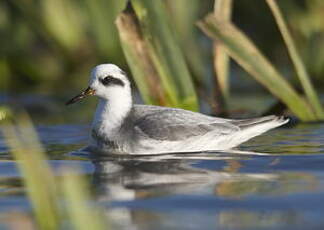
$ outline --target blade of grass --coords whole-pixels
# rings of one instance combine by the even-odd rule
[[[12,114],[9,108],[5,106],[0,106],[0,122],[1,122],[6,119],[7,119],[12,116]]]
[[[285,103],[292,112],[301,119],[305,121],[316,120],[316,117],[307,103],[291,86],[279,73],[270,62],[269,62],[248,37],[231,23],[218,18],[214,15],[210,14],[197,24],[209,36],[223,43],[227,53],[258,81],[263,85],[275,96]]]
[[[39,141],[28,116],[25,114],[21,114],[16,120],[16,126],[12,121],[8,120],[4,123],[4,130],[3,134],[7,143],[11,150],[13,156],[17,162],[19,170],[24,178],[24,182],[33,207],[33,211],[40,229],[52,229],[54,230],[59,229],[59,223],[57,190],[53,175],[48,164],[46,163],[46,159]]]
[[[10,75],[10,71],[9,67],[8,62],[5,58],[0,58],[0,73],[1,77],[0,84],[0,89],[2,92],[6,92],[8,88],[9,84]]]
[[[293,39],[292,38],[288,28],[283,17],[279,8],[275,0],[266,0],[267,3],[274,17],[285,43],[292,61],[298,77],[305,92],[307,98],[310,104],[314,110],[318,119],[324,120],[324,112],[318,96],[310,80],[310,76],[309,76],[303,63],[298,52]]]
[[[129,66],[132,72],[132,75],[138,87],[144,102],[148,104],[171,105],[171,102],[169,101],[162,88],[158,73],[150,56],[148,49],[149,49],[141,33],[139,25],[135,15],[129,4],[128,8],[119,14],[116,20],[116,23],[122,47]]]
[[[178,43],[180,44],[181,48],[187,62],[190,70],[195,78],[195,83],[200,85],[204,83],[204,78],[207,73],[206,57],[202,54],[202,50],[199,43],[199,31],[195,24],[199,17],[199,12],[201,9],[202,2],[199,0],[191,0],[189,5],[187,0],[166,0],[167,9],[168,17],[172,18],[172,23],[177,36],[177,40],[182,42]]]
[[[65,199],[67,201],[67,205],[66,209],[68,217],[75,229],[82,230],[90,230],[88,229],[97,230],[110,229],[104,221],[103,211],[98,207],[91,207],[86,203],[91,200],[90,197],[89,188],[86,183],[82,177],[77,175],[75,170],[68,169],[70,170],[64,170],[65,172],[63,178],[62,188]]]
[[[63,175],[63,184],[58,184],[51,169],[47,162],[47,160],[32,124],[26,113],[20,113],[13,118],[11,117],[2,122],[4,129],[3,135],[16,161],[24,180],[28,196],[31,201],[38,228],[42,230],[61,229],[63,221],[67,213],[69,223],[70,223],[77,229],[91,229],[98,230],[107,229],[107,224],[101,214],[100,209],[93,210],[86,204],[90,199],[89,188],[81,177],[72,173]],[[59,207],[58,190],[62,189],[64,197],[68,204],[64,210]],[[62,185],[60,188],[58,185]]]
[[[83,0],[85,7],[85,12],[89,20],[90,30],[94,36],[96,43],[97,51],[100,57],[105,58],[109,57],[112,61],[116,63],[120,63],[121,55],[121,50],[119,42],[116,28],[114,25],[114,21],[119,12],[124,8],[126,4],[126,0],[113,1],[99,0]]]
[[[61,45],[60,41],[56,40],[56,36],[52,36],[52,35],[49,29],[46,25],[46,24],[42,18],[40,7],[36,7],[36,3],[28,3],[25,1],[13,0],[12,3],[15,8],[15,10],[19,13],[26,24],[31,27],[31,28],[35,33],[41,37],[42,37],[47,41],[49,45],[57,46]]]
[[[52,36],[55,36],[56,39],[69,50],[77,48],[76,46],[80,44],[80,40],[84,37],[83,31],[81,25],[78,21],[82,20],[77,6],[73,1],[55,0],[45,0],[40,2],[42,7],[41,14],[43,20],[46,26],[51,33]]]
[[[176,106],[192,110],[198,110],[198,104],[196,95],[192,80],[183,55],[174,35],[172,28],[167,16],[165,6],[161,0],[157,0],[153,1],[149,0],[132,0],[131,2],[140,23],[143,35],[149,47],[149,51],[154,64],[158,72],[164,89],[168,96],[172,101],[174,106]]]
[[[215,41],[214,44],[214,67],[218,83],[219,89],[220,89],[225,101],[225,104],[227,104],[229,100],[230,91],[229,86],[229,57],[224,48],[222,44]],[[214,14],[218,17],[222,18],[223,20],[230,21],[232,12],[232,4],[233,4],[232,0],[217,0],[215,1],[214,10]]]

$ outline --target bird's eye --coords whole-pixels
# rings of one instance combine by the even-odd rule
[[[106,86],[110,84],[112,81],[112,76],[106,76],[105,78],[101,79],[101,83]]]
[[[100,82],[104,85],[106,86],[111,85],[115,85],[124,86],[124,82],[121,79],[113,77],[114,76],[107,75],[109,76],[107,76],[102,79],[100,79]]]

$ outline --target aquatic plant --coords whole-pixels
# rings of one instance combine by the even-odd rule
[[[132,72],[139,89],[143,89],[145,102],[152,102],[161,101],[165,104],[171,106],[194,110],[198,110],[198,106],[196,94],[190,73],[176,37],[167,17],[165,6],[161,0],[152,1],[148,0],[132,0],[130,5],[128,5],[128,11],[123,12],[117,20],[117,24],[122,42],[122,46]],[[157,82],[161,84],[162,90],[154,86]],[[160,96],[163,92],[164,97],[163,102]],[[153,100],[149,99],[149,95],[153,95]],[[131,10],[134,9],[134,14]]]
[[[16,161],[25,185],[27,194],[32,205],[32,209],[35,217],[37,229],[49,230],[47,229],[61,229],[66,221],[77,229],[107,229],[106,223],[101,215],[101,209],[97,207],[95,212],[87,203],[90,200],[89,187],[83,178],[70,169],[63,174],[60,181],[58,181],[50,167],[46,156],[31,122],[26,113],[16,113],[15,117],[12,116],[2,121],[4,129],[3,134],[13,156]],[[66,204],[61,204],[63,199]]]
[[[6,106],[0,106],[0,123],[3,119],[4,120],[10,116],[11,116],[11,112],[9,108]]]
[[[5,138],[13,156],[17,162],[18,167],[24,179],[26,190],[32,204],[37,223],[40,229],[58,229],[59,223],[59,213],[57,187],[53,173],[50,168],[42,151],[42,148],[35,132],[26,114],[21,114],[18,119],[15,119],[16,126],[10,119],[6,120],[4,134]]]
[[[266,0],[267,3],[275,19],[279,29],[282,35],[287,48],[291,59],[295,69],[297,75],[304,90],[306,96],[316,115],[317,119],[324,120],[324,112],[318,96],[310,80],[310,76],[309,76],[298,52],[294,42],[279,8],[275,0]]]
[[[202,43],[200,39],[201,33],[199,29],[196,25],[196,21],[200,19],[200,13],[202,4],[200,0],[191,0],[189,5],[187,0],[163,0],[166,5],[166,17],[172,18],[171,25],[173,29],[174,34],[188,64],[189,69],[192,74],[195,86],[204,86],[205,82],[205,78],[208,73],[208,68],[206,68],[206,65],[208,57],[206,56],[201,48]]]
[[[275,10],[276,15],[276,19],[280,21],[280,25],[281,31],[283,31],[287,46],[289,46],[290,53],[297,69],[308,98],[304,99],[279,72],[247,36],[232,23],[217,15],[211,14],[207,16],[197,24],[201,29],[212,38],[223,44],[226,51],[231,57],[258,81],[268,89],[271,93],[282,101],[296,116],[305,121],[312,121],[322,119],[322,109],[318,99],[307,75],[304,68],[294,47],[291,37],[288,32],[287,28],[283,25],[283,21],[282,17],[278,16],[279,9],[276,7],[275,2],[271,2],[272,10]]]
[[[229,70],[230,66],[229,57],[225,49],[224,48],[222,43],[218,43],[217,41],[214,41],[214,67],[219,88],[220,92],[223,96],[227,105],[230,96],[229,81]],[[214,13],[216,16],[221,18],[226,21],[230,21],[232,12],[232,7],[233,3],[232,0],[219,0],[215,1],[214,9]]]
[[[0,3],[0,21],[2,50],[3,54],[0,60],[1,90],[18,92],[23,91],[44,92],[48,93],[83,87],[86,83],[89,69],[99,63],[112,62],[126,69],[129,67],[142,97],[146,103],[180,107],[194,110],[198,109],[198,98],[220,110],[233,109],[222,105],[222,98],[226,102],[231,101],[230,92],[228,47],[217,34],[214,40],[215,49],[211,47],[193,23],[214,6],[213,15],[231,25],[231,12],[233,7],[240,6],[239,11],[235,8],[235,19],[249,17],[244,15],[249,5],[243,1],[219,0],[213,2],[207,1],[192,0],[190,5],[184,0],[171,1],[123,0],[119,1],[91,0],[61,1],[45,0],[41,2],[34,0],[29,1],[5,0]],[[292,1],[278,1],[285,11],[284,16],[293,28],[296,42],[292,39],[276,1],[258,1],[261,6],[268,4],[281,32],[296,71],[288,71],[286,75],[297,75],[306,98],[285,80],[284,86],[277,89],[279,84],[278,77],[274,77],[276,84],[271,79],[272,73],[265,77],[259,77],[268,71],[268,67],[275,69],[275,74],[284,79],[283,75],[276,70],[286,65],[284,57],[277,69],[269,62],[260,69],[257,79],[276,97],[286,105],[297,116],[303,120],[323,120],[324,114],[320,101],[310,81],[310,76],[317,75],[317,82],[322,81],[319,77],[323,71],[323,53],[317,51],[323,42],[323,24],[320,19],[321,0],[310,0],[305,3],[305,7],[301,7]],[[257,63],[253,62],[249,71],[254,77]],[[127,1],[134,11],[125,10]],[[216,77],[218,85],[211,81],[213,73]],[[263,40],[261,50],[270,44]],[[212,71],[213,52],[215,57],[214,62],[215,71]],[[274,41],[270,48],[278,48]],[[254,31],[257,37],[262,31]],[[60,87],[63,80],[66,87]],[[307,62],[307,70],[302,62]],[[260,9],[256,14],[263,14]],[[260,27],[261,22],[255,22]]]
[[[324,1],[320,0],[310,0],[302,2],[304,4],[297,4],[300,2],[292,1],[282,1],[278,2],[281,9],[284,9],[285,14],[284,15],[287,22],[293,33],[294,40],[298,49],[298,53],[301,54],[301,57],[307,68],[307,71],[312,78],[317,82],[321,83],[322,77],[324,73],[324,52],[317,52],[324,44],[324,24],[322,18],[322,10],[324,6]]]
[[[31,88],[35,91],[44,91],[63,90],[64,88],[56,86],[63,80],[70,86],[75,87],[80,87],[85,84],[85,79],[80,81],[74,80],[88,71],[90,67],[99,62],[111,62],[122,65],[126,64],[119,43],[117,31],[114,25],[114,21],[117,14],[124,7],[126,0],[122,1],[86,0],[79,1],[45,0],[40,2],[35,0],[29,1],[2,1],[0,4],[0,11],[2,16],[0,20],[1,36],[1,41],[3,45],[2,54],[0,61],[0,72],[2,73],[2,66],[7,65],[7,72],[10,77],[10,90],[16,89]],[[46,68],[38,68],[41,66],[46,66]],[[0,89],[5,85],[0,84]],[[4,80],[2,77],[0,81]]]
[[[116,22],[122,47],[129,66],[132,72],[133,77],[144,101],[149,104],[170,105],[172,104],[166,95],[166,93],[162,86],[160,78],[156,68],[155,67],[149,51],[150,49],[142,34],[139,23],[133,10],[130,8],[125,10],[118,15]],[[152,49],[151,52],[155,52]]]
[[[71,224],[75,229],[80,230],[85,230],[92,229],[97,230],[110,229],[109,224],[106,219],[104,215],[104,211],[99,207],[93,208],[94,204],[90,204],[91,196],[89,186],[86,182],[83,177],[76,173],[80,170],[74,169],[75,170],[66,169],[63,178],[62,186],[63,194],[66,203],[68,219]]]

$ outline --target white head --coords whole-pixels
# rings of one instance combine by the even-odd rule
[[[78,95],[66,103],[71,104],[76,102],[82,99],[87,96],[91,95],[95,95],[99,97],[104,100],[119,100],[123,101],[123,99],[131,99],[131,90],[130,83],[125,73],[117,66],[113,64],[101,64],[92,69],[89,82],[89,87]]]
[[[117,99],[121,97],[130,97],[131,93],[130,83],[125,74],[119,67],[113,64],[101,64],[92,69],[90,78],[89,85],[95,92],[94,94],[103,99],[109,100],[112,99]]]
[[[96,140],[100,137],[106,139],[112,140],[118,136],[116,133],[118,133],[123,122],[131,110],[132,106],[132,100],[130,83],[126,75],[118,66],[111,64],[101,64],[92,69],[88,88],[65,104],[72,104],[90,95],[97,95],[100,99],[92,124],[92,128],[97,135],[91,137],[91,140],[97,143]]]

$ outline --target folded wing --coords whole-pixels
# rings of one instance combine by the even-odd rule
[[[166,110],[153,113],[147,115],[142,117],[135,122],[135,129],[142,135],[156,140],[160,140],[177,141],[185,139],[196,136],[200,136],[212,131],[220,135],[228,135],[232,133],[240,130],[240,128],[224,119],[214,119],[208,116],[198,116],[194,113],[189,111],[181,110]]]

